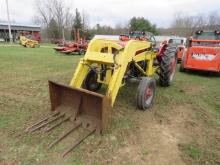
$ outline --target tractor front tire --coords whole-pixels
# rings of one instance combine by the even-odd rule
[[[185,62],[185,57],[186,59],[185,55],[185,53],[182,58],[181,63],[179,69],[180,72],[185,72],[184,64]]]
[[[85,50],[84,49],[80,49],[78,53],[80,55],[84,55],[85,54]]]
[[[159,82],[160,86],[166,87],[171,85],[171,83],[174,77],[176,71],[177,61],[176,46],[172,45],[168,44],[170,45],[167,45],[166,50],[165,50],[163,55],[161,59],[160,66]]]
[[[142,77],[142,79],[139,84],[137,91],[136,98],[138,110],[139,109],[144,111],[150,108],[153,104],[155,96],[156,90],[156,80],[154,78],[148,77]]]
[[[94,70],[90,70],[87,75],[83,83],[83,88],[91,91],[95,91],[94,92],[99,90],[101,88],[102,84],[98,82],[97,83],[98,75]]]

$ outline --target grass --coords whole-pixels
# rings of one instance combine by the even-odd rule
[[[143,152],[144,157],[145,156],[149,155],[149,153],[148,149],[145,148]]]
[[[64,159],[59,156],[71,143],[72,139],[70,139],[63,145],[59,145],[50,151],[46,149],[49,142],[57,137],[64,128],[62,127],[58,129],[52,134],[46,136],[39,134],[20,136],[20,133],[31,123],[43,117],[47,114],[50,107],[47,80],[52,80],[64,84],[68,84],[73,74],[73,72],[81,56],[71,55],[64,55],[56,53],[49,47],[44,47],[33,49],[27,49],[20,46],[7,47],[3,45],[0,48],[0,138],[1,142],[0,147],[0,163],[5,164],[90,164],[102,164],[108,162],[110,157],[117,153],[118,149],[128,145],[134,136],[138,136],[137,128],[139,125],[134,116],[136,114],[135,99],[135,92],[137,85],[128,85],[122,88],[119,93],[114,108],[113,119],[109,129],[105,135],[101,136],[91,136],[68,157]],[[157,87],[157,95],[154,106],[155,114],[162,118],[168,116],[171,107],[182,104],[189,104],[195,112],[196,116],[194,120],[196,125],[201,124],[203,134],[200,136],[195,133],[192,138],[198,139],[196,145],[189,143],[184,143],[181,149],[183,156],[183,160],[187,163],[193,162],[199,164],[204,162],[213,163],[219,162],[219,152],[218,147],[220,144],[217,137],[219,131],[220,121],[220,76],[211,76],[204,74],[191,72],[189,73],[177,73],[174,84],[168,88]],[[140,153],[147,157],[148,154],[152,154],[146,148]],[[129,162],[129,159],[123,161]]]
[[[194,159],[198,161],[200,160],[202,156],[202,152],[201,149],[200,149],[197,147],[193,145],[190,145],[186,146],[184,150],[186,154],[193,158]]]

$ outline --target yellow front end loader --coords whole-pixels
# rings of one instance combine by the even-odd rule
[[[20,36],[20,44],[25,47],[32,48],[40,47],[39,42],[31,38],[31,36]]]
[[[91,134],[95,132],[98,133],[102,133],[106,129],[110,117],[111,109],[113,106],[120,88],[128,83],[132,78],[140,82],[137,91],[137,95],[136,99],[138,109],[145,110],[152,106],[154,101],[156,86],[155,74],[159,74],[159,83],[163,86],[169,86],[175,73],[177,60],[176,51],[176,47],[172,45],[165,45],[158,51],[154,47],[153,37],[142,33],[143,37],[137,36],[135,38],[133,32],[131,36],[121,36],[119,40],[97,39],[92,40],[89,45],[85,56],[81,58],[69,86],[62,85],[51,81],[49,81],[49,85],[51,105],[51,115],[44,119],[27,128],[26,132],[32,132],[44,128],[44,132],[50,131],[65,122],[70,121],[73,123],[73,127],[55,141],[50,144],[49,149],[72,132],[80,127],[86,129],[87,133],[75,142],[63,155],[64,156]],[[106,91],[105,95],[98,93],[98,92],[102,85]]]

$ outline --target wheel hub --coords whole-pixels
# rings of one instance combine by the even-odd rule
[[[176,66],[176,58],[175,57],[171,60],[170,67],[170,81],[172,81],[175,74]]]
[[[153,97],[153,91],[152,86],[150,86],[146,88],[145,93],[145,101],[148,105],[149,101],[150,103]]]

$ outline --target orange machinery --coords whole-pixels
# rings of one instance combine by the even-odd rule
[[[196,32],[195,36],[190,38],[188,47],[184,54],[182,58],[182,62],[180,67],[180,71],[184,71],[188,69],[191,70],[200,70],[214,72],[220,72],[220,31],[216,30],[217,31],[204,31],[200,30]]]
[[[85,54],[88,44],[88,42],[84,39],[80,38],[80,36],[79,29],[75,30],[74,31],[74,35],[75,41],[70,43],[65,43],[64,45],[56,47],[53,49],[61,53],[69,54],[72,53],[76,53],[81,54],[79,55]]]

